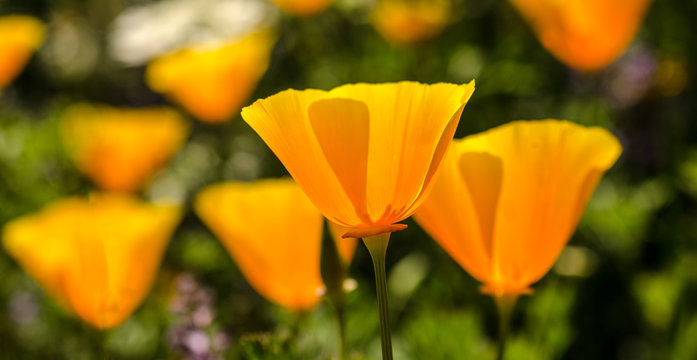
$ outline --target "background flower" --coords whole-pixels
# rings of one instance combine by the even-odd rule
[[[456,141],[446,159],[443,170],[431,194],[414,216],[417,221],[456,261],[476,279],[484,284],[483,291],[494,296],[516,295],[530,291],[529,286],[540,279],[551,268],[574,231],[587,203],[603,173],[614,164],[621,152],[619,141],[605,129],[594,127],[588,128],[564,121],[546,120],[545,121],[515,122]]]
[[[167,108],[115,108],[103,105],[76,104],[67,109],[63,116],[61,126],[63,141],[76,166],[96,183],[101,189],[128,192],[136,191],[162,167],[184,142],[189,132],[189,124],[176,112]]]
[[[420,0],[379,0],[373,9],[371,19],[376,29],[386,40],[398,44],[408,44],[428,39],[437,36],[448,23],[452,14],[451,2],[447,0],[426,1]]]
[[[44,38],[45,30],[44,25],[37,19],[33,17],[24,15],[9,15],[5,16],[0,16],[0,90],[8,85],[22,70],[35,50],[37,50],[42,43]]]
[[[180,211],[177,207],[146,204],[128,196],[95,194],[88,198],[71,198],[58,201],[37,213],[16,219],[6,225],[3,234],[3,242],[6,249],[45,290],[63,305],[71,309],[85,321],[100,329],[110,328],[123,322],[145,298],[158,269],[161,258],[180,217]]]
[[[642,22],[645,13],[651,2],[650,0],[623,0],[615,1],[593,0],[573,0],[567,1],[545,0],[509,0],[530,23],[543,46],[555,56],[569,66],[583,70],[597,70],[607,65],[620,56],[633,40]]]
[[[268,300],[292,309],[301,310],[313,307],[321,300],[320,252],[323,222],[321,215],[291,179],[275,179],[248,183],[223,183],[207,187],[196,197],[195,208],[200,217],[221,240],[251,285]]]
[[[264,75],[269,63],[270,53],[275,42],[274,37],[269,31],[248,35],[240,39],[236,38],[218,43],[204,44],[179,50],[153,60],[148,66],[146,76],[149,87],[173,100],[202,121],[213,123],[223,122],[230,119],[248,99],[260,78]]]

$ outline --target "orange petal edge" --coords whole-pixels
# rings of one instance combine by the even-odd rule
[[[359,228],[351,230],[343,234],[341,238],[363,238],[389,232],[394,232],[403,230],[407,228],[407,224],[391,224],[389,225],[379,226],[367,228]]]

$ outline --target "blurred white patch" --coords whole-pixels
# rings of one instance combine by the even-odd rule
[[[49,25],[49,35],[46,42],[39,53],[42,59],[50,68],[50,74],[59,78],[73,80],[82,78],[90,74],[96,65],[99,57],[99,51],[96,37],[89,25],[78,15],[70,13],[57,13],[52,13]]]
[[[185,46],[194,44],[209,43],[242,36],[260,29],[272,26],[278,18],[278,12],[270,3],[260,0],[167,0],[148,5],[128,8],[115,20],[109,37],[109,53],[115,59],[127,65],[141,65],[156,57]]]
[[[358,287],[358,283],[355,279],[351,278],[346,278],[348,279],[345,279],[342,285],[345,292],[348,293],[352,292],[353,291]]]
[[[562,252],[554,267],[554,271],[558,274],[564,276],[586,277],[592,273],[595,268],[597,261],[595,254],[590,250],[584,247],[576,246],[567,246]]]
[[[466,82],[472,79],[479,77],[481,71],[484,66],[484,57],[481,50],[477,47],[469,45],[462,45],[452,55],[449,61],[447,70],[450,77],[457,82]]]
[[[430,266],[428,259],[424,254],[418,253],[414,253],[406,256],[396,264],[391,269],[388,279],[390,294],[394,296],[395,301],[408,299],[426,277]]]

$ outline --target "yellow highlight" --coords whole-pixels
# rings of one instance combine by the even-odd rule
[[[42,22],[33,17],[22,15],[11,15],[0,17],[0,89],[6,87],[23,69],[31,56],[39,47],[43,43],[45,32],[45,27]]]
[[[542,45],[556,57],[569,66],[585,71],[597,70],[608,65],[621,55],[633,40],[651,0],[513,0],[509,0],[531,24]]]
[[[455,141],[444,161],[443,169],[431,194],[415,214],[415,220],[473,277],[484,284],[482,291],[498,297],[528,293],[531,285],[544,276],[551,268],[574,231],[587,203],[603,173],[615,163],[622,150],[619,140],[606,130],[598,127],[588,128],[565,121],[545,120],[513,122],[491,130]]]
[[[66,147],[77,168],[91,178],[98,187],[105,190],[128,192],[136,191],[156,173],[183,144],[188,134],[190,125],[175,111],[167,108],[115,108],[107,106],[79,104],[68,107],[61,120],[61,133]]]
[[[267,70],[270,60],[270,54],[277,38],[269,32],[262,32],[249,35],[241,39],[213,45],[202,45],[180,50],[153,60],[146,69],[146,82],[152,90],[162,94],[181,106],[202,121],[210,123],[220,123],[231,119],[250,97],[258,82]]]
[[[197,214],[225,246],[252,287],[260,294],[269,300],[284,307],[299,310],[311,308],[321,300],[322,279],[320,273],[320,256],[323,222],[322,216],[290,178],[257,181],[249,183],[229,182],[212,185],[202,190],[196,198],[194,206]]]
[[[85,321],[102,330],[119,325],[137,308],[147,294],[157,272],[161,258],[180,217],[180,208],[173,206],[161,206],[145,203],[126,195],[98,194],[87,198],[68,198],[56,202],[37,213],[18,218],[8,223],[4,228],[3,241],[7,251],[39,284],[47,292],[63,305],[71,309]]]
[[[450,143],[465,105],[474,91],[474,83],[459,85],[443,83],[428,85],[412,82],[344,85],[329,91],[311,89],[302,91],[288,90],[258,101],[242,110],[242,117],[260,136],[273,151],[309,198],[328,219],[340,225],[357,230],[351,232],[352,236],[375,233],[375,228],[391,231],[389,226],[410,216],[420,204],[428,190]]]

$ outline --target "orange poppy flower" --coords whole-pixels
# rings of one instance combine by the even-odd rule
[[[117,108],[84,104],[77,104],[67,109],[61,121],[61,132],[67,150],[78,168],[95,182],[98,187],[107,190],[127,192],[135,191],[157,171],[182,145],[189,131],[189,124],[176,112],[167,108]]]
[[[569,66],[582,70],[597,70],[611,63],[624,52],[635,36],[645,13],[651,0],[564,0],[509,0],[531,24],[542,45],[556,57]]]
[[[406,225],[394,224],[413,214],[427,191],[455,132],[462,111],[474,89],[474,82],[464,85],[444,84],[426,85],[412,82],[344,85],[329,91],[311,89],[302,91],[287,90],[256,102],[242,110],[242,117],[261,137],[274,152],[310,199],[325,217],[341,225],[355,229],[343,235],[349,237],[363,237],[403,229]]]
[[[100,329],[111,328],[123,322],[145,298],[158,269],[161,258],[180,217],[179,207],[148,204],[124,195],[105,194],[82,198],[63,199],[32,215],[21,217],[10,222],[4,228],[3,240],[5,248],[44,289],[61,303],[73,310],[85,321]]]
[[[274,3],[284,12],[291,15],[304,16],[308,16],[317,14],[323,11],[331,4],[332,0],[270,0]]]
[[[484,284],[482,291],[500,297],[530,292],[530,286],[544,276],[554,263],[573,232],[596,185],[606,170],[613,165],[621,152],[621,146],[617,139],[605,129],[594,127],[588,128],[565,121],[545,120],[513,122],[480,134],[454,141],[432,193],[415,214],[416,221],[473,277]]]
[[[209,186],[198,194],[194,206],[200,218],[223,243],[252,287],[263,296],[273,302],[286,307],[299,310],[311,308],[321,300],[320,252],[323,220],[319,212],[291,179],[270,179],[249,183],[229,182]]]
[[[45,28],[42,22],[35,18],[23,15],[10,15],[0,17],[0,89],[6,87],[21,71],[28,61],[33,52],[37,50],[42,43],[44,38]]]
[[[450,0],[419,0],[415,1],[407,0],[380,0],[373,9],[371,19],[374,26],[384,39],[396,44],[409,44],[425,40],[439,35],[449,21],[452,12]]]
[[[146,71],[147,84],[151,89],[164,95],[180,105],[200,120],[210,123],[219,123],[229,120],[245,103],[268,68],[271,51],[275,43],[275,37],[269,32],[259,32],[245,37],[214,45],[202,45],[183,49],[156,59],[149,64]]]

